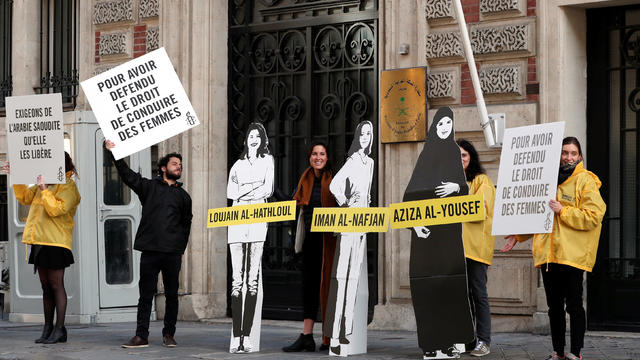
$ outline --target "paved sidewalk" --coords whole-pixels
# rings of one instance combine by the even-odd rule
[[[41,325],[11,323],[0,320],[0,359],[40,359],[44,360],[81,359],[99,360],[110,359],[328,359],[327,353],[282,353],[280,348],[294,341],[301,328],[302,323],[263,320],[260,352],[249,354],[228,354],[230,327],[229,321],[222,320],[213,322],[178,322],[176,337],[179,346],[172,349],[161,347],[161,335],[162,321],[151,322],[150,347],[141,349],[124,349],[119,346],[134,334],[135,323],[122,323],[91,325],[68,325],[69,341],[64,344],[44,345],[36,344],[32,341],[40,335]],[[368,354],[348,357],[355,359],[421,359],[415,333],[406,331],[388,331],[370,330],[368,334]],[[640,333],[598,333],[587,335],[583,353],[585,360],[625,359],[640,360]],[[527,334],[505,334],[493,334],[492,353],[482,359],[496,359],[544,359],[551,351],[550,337]],[[465,354],[461,359],[475,359]]]

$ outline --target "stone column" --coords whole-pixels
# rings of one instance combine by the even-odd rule
[[[178,151],[186,155],[183,160],[185,186],[193,200],[193,220],[189,245],[184,256],[181,274],[180,305],[179,318],[187,320],[198,320],[203,318],[220,317],[226,315],[226,254],[226,228],[206,230],[207,208],[226,207],[227,140],[227,3],[222,1],[182,1],[160,1],[160,45],[165,47],[201,122],[200,126],[162,143],[159,147],[159,153]],[[158,306],[162,306],[163,301],[157,301]]]
[[[374,328],[415,330],[415,319],[411,302],[409,284],[409,262],[410,234],[408,230],[392,230],[379,236],[379,258],[378,281],[379,287],[378,304],[375,308],[373,321],[370,326]],[[424,48],[420,39],[424,38],[427,24],[424,15],[424,1],[406,1],[400,2],[382,1],[379,10],[379,57],[380,71],[386,69],[421,66],[425,66]],[[383,206],[402,201],[402,197],[423,143],[380,144],[378,166],[380,185],[379,204]],[[401,44],[407,44],[410,49],[407,55],[399,55],[397,51]]]

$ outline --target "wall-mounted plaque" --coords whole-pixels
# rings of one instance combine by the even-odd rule
[[[381,108],[380,117],[381,141],[385,143],[419,141],[424,141],[426,133],[427,98],[426,94],[427,84],[427,67],[416,67],[415,68],[395,69],[382,71],[380,87],[380,100]]]

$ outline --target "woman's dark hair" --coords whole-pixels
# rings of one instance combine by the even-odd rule
[[[466,170],[465,169],[465,174],[467,181],[472,181],[477,175],[486,173],[480,162],[479,156],[474,146],[468,141],[464,139],[459,139],[455,142],[468,153],[470,158],[469,163]]]
[[[259,135],[261,139],[261,143],[257,151],[256,156],[262,158],[266,155],[270,154],[268,146],[269,142],[264,126],[260,123],[254,122],[249,125],[245,135],[244,143],[244,147],[243,151],[240,156],[240,159],[246,159],[248,155],[248,139],[249,135],[252,130],[257,130]]]
[[[74,175],[78,176],[78,174],[75,166],[69,154],[65,151],[65,172],[67,172],[71,171]]]
[[[565,145],[571,144],[575,145],[578,149],[579,155],[582,156],[581,146],[579,141],[576,137],[568,136],[570,137],[565,137],[562,142],[563,147]]]
[[[307,155],[307,160],[308,162],[311,157],[311,153],[312,155],[313,150],[316,146],[320,146],[324,147],[326,153],[327,159],[325,166],[322,171],[329,171],[329,174],[333,174],[333,167],[332,158],[330,154],[329,148],[324,141],[317,140],[313,141],[312,141],[307,150],[306,157]]]
[[[370,155],[373,141],[373,127],[371,121],[363,121],[358,124],[354,133],[354,137],[350,147],[347,153],[347,157],[351,156],[351,155],[360,150],[360,145],[359,138],[362,134],[362,129],[365,124],[369,125],[371,129],[371,136],[368,147],[364,151],[365,155]]]
[[[157,167],[158,175],[161,176],[163,175],[162,167],[166,167],[170,159],[170,158],[174,157],[179,159],[182,163],[182,158],[181,154],[177,153],[173,152],[175,153],[170,153],[166,155],[159,159],[157,163]]]

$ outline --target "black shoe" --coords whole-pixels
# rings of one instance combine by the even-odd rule
[[[305,334],[307,335],[301,333],[297,340],[289,346],[281,348],[285,352],[299,352],[304,351],[315,352],[315,342],[312,334]]]
[[[319,348],[318,347],[318,351],[328,351],[330,346],[326,344],[321,344]]]
[[[163,336],[163,346],[168,347],[176,347],[177,345],[177,344],[173,336],[169,334],[167,334]]]
[[[48,338],[41,343],[46,344],[52,344],[56,343],[61,342],[63,343],[67,341],[67,331],[65,327],[64,326],[61,328],[55,328],[54,330]]]
[[[53,326],[50,324],[44,324],[40,338],[36,339],[35,342],[36,343],[43,343],[51,334],[53,330]]]

